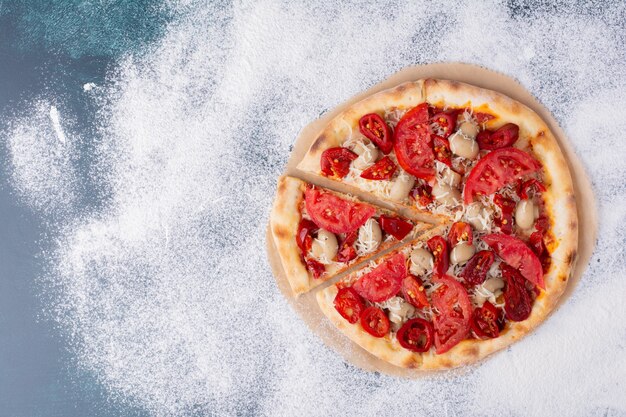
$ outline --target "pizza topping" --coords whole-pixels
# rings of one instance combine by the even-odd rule
[[[389,320],[384,311],[377,307],[371,306],[364,310],[360,317],[360,322],[363,329],[373,336],[380,338],[385,336],[389,332],[390,324]]]
[[[450,137],[449,141],[451,150],[454,154],[464,158],[472,160],[476,158],[479,151],[479,147],[475,140],[464,135],[461,132],[457,131]]]
[[[524,279],[520,273],[514,268],[506,264],[502,263],[500,266],[502,275],[506,282],[504,293],[506,317],[510,320],[515,321],[522,321],[527,319],[530,315],[532,308],[530,296],[526,288]]]
[[[537,179],[532,178],[527,180],[520,185],[518,194],[521,199],[529,199],[534,195],[540,192],[545,192],[546,190],[545,186]]]
[[[350,232],[357,229],[376,213],[376,209],[370,205],[344,200],[328,192],[324,192],[318,189],[311,187],[307,187],[305,191],[305,203],[307,212],[315,224],[321,228],[337,234]]]
[[[330,264],[336,256],[338,251],[338,242],[336,236],[332,233],[324,229],[320,229],[315,239],[313,240],[311,248],[311,255],[318,261],[324,264]]]
[[[374,218],[369,218],[365,224],[358,229],[358,239],[356,243],[357,252],[361,255],[372,253],[378,248],[382,241],[382,231],[380,225]]]
[[[533,158],[528,154],[516,148],[509,147],[496,150],[489,153],[481,159],[477,163],[470,173],[465,184],[464,193],[464,202],[467,204],[471,203],[476,195],[488,195],[492,194],[506,185],[515,182],[520,178],[531,173],[538,171],[541,167],[540,163]]]
[[[403,169],[416,177],[428,180],[435,175],[434,162],[435,156],[432,149],[432,141],[430,131],[428,105],[427,103],[422,103],[406,113],[399,122],[394,133],[394,149],[398,162]]]
[[[431,348],[433,339],[433,327],[430,322],[421,318],[415,318],[407,321],[397,332],[397,339],[400,345],[406,349],[416,352],[426,352]]]
[[[393,161],[387,156],[386,156],[380,160],[370,167],[361,173],[361,177],[365,179],[374,180],[387,180],[391,178],[396,171],[397,167]]]
[[[349,172],[351,162],[357,159],[358,155],[346,148],[340,147],[328,148],[322,153],[320,163],[322,173],[327,176],[331,177],[335,176],[338,178],[344,178]]]
[[[524,199],[518,202],[515,211],[515,221],[518,226],[523,229],[530,229],[534,225],[536,208],[534,204],[531,200]]]
[[[451,227],[448,233],[448,241],[451,247],[455,246],[460,242],[466,242],[471,244],[473,241],[473,235],[471,227],[468,223],[458,221],[454,223]]]
[[[476,285],[483,283],[491,266],[495,259],[493,252],[487,250],[483,250],[473,255],[459,275],[462,278],[469,284]]]
[[[381,228],[388,234],[391,235],[398,240],[403,240],[413,229],[413,225],[409,222],[397,217],[393,217],[384,215],[381,215],[379,219]]]
[[[402,284],[402,294],[405,300],[412,305],[418,308],[428,307],[429,305],[428,299],[422,281],[417,277],[413,275],[409,274],[403,279]]]
[[[475,309],[472,315],[471,328],[475,335],[479,338],[485,339],[490,338],[498,338],[500,330],[498,325],[499,317],[499,313],[496,307],[487,300],[482,307]]]
[[[458,189],[449,186],[438,182],[432,187],[432,195],[435,199],[437,201],[446,206],[455,206],[459,205],[462,200],[461,195]]]
[[[441,285],[431,294],[432,305],[436,310],[434,317],[434,330],[435,328],[434,340],[437,354],[441,354],[447,352],[461,341],[466,338],[469,332],[472,313],[472,306],[468,295],[464,287],[452,277],[445,275],[434,278],[434,282]]]
[[[313,235],[319,228],[311,221],[307,219],[301,219],[300,224],[299,222],[296,238],[296,242],[302,253],[304,254],[308,253],[311,248],[313,239]]]
[[[399,174],[393,182],[389,193],[389,197],[394,200],[400,201],[404,201],[409,195],[415,183],[415,178],[411,175],[406,174],[403,170],[400,170]]]
[[[450,136],[454,130],[456,126],[457,112],[439,112],[433,116],[431,120],[431,126],[436,133],[443,138],[446,138]]]
[[[407,274],[405,257],[401,252],[392,256],[377,266],[376,268],[360,277],[354,284],[353,287],[362,297],[372,302],[381,302],[386,300],[397,294],[400,290],[402,285],[402,281]]]
[[[443,237],[439,236],[431,237],[427,242],[427,244],[432,253],[434,258],[433,275],[437,277],[442,276],[447,272],[449,265],[448,246],[446,241]]]
[[[486,243],[508,264],[520,272],[522,276],[532,283],[545,290],[541,263],[536,254],[521,240],[512,236],[501,234],[490,234],[485,236],[481,239]]]
[[[433,200],[432,192],[432,188],[427,184],[422,182],[423,181],[419,181],[413,188],[410,192],[410,196],[417,202],[419,206],[424,207],[431,203]]]
[[[305,262],[308,270],[313,274],[313,279],[318,279],[322,276],[326,269],[324,265],[324,264],[321,263],[315,260],[316,259],[307,258]]]
[[[356,258],[357,254],[354,244],[356,240],[358,235],[358,231],[356,230],[345,235],[339,246],[337,257],[337,261],[340,262],[346,263]]]
[[[464,121],[459,127],[459,131],[465,136],[472,139],[475,139],[479,131],[479,130],[478,126],[474,123],[470,121]]]
[[[440,161],[448,166],[452,166],[452,154],[449,141],[441,136],[433,135],[433,144],[435,156],[436,160]]]
[[[458,187],[461,183],[462,179],[461,175],[452,169],[445,165],[444,164],[440,171],[438,168],[438,173],[440,182],[444,184],[454,188]]]
[[[423,248],[416,248],[411,252],[410,259],[410,272],[415,275],[420,276],[424,275],[432,270],[434,263],[434,259],[432,254],[427,250]]]
[[[386,155],[390,153],[393,148],[393,140],[391,130],[381,116],[375,113],[371,113],[363,116],[359,121],[359,126],[360,132],[378,146],[379,149]]]
[[[486,208],[481,202],[477,201],[466,206],[465,213],[465,217],[472,227],[478,231],[482,232],[486,231],[490,229],[491,219],[491,211]]]
[[[513,211],[515,210],[516,206],[514,201],[510,199],[505,197],[499,193],[494,195],[494,204],[499,207],[501,212],[501,216],[495,219],[495,222],[498,227],[500,227],[501,232],[507,234],[511,234],[513,230]]]
[[[465,242],[461,242],[452,248],[450,255],[450,263],[454,265],[460,264],[461,265],[468,261],[474,255],[475,251],[475,247],[471,243]]]
[[[352,287],[345,287],[340,289],[335,297],[334,302],[335,309],[339,312],[339,314],[351,324],[355,324],[359,319],[364,309],[365,311],[365,305],[362,299]]]
[[[352,149],[359,157],[353,161],[352,164],[356,169],[362,170],[366,169],[370,166],[375,163],[379,156],[379,152],[375,145],[371,143],[366,144],[360,141],[353,142]],[[346,143],[343,145],[347,145],[347,141]]]
[[[512,123],[507,123],[495,131],[484,130],[478,134],[477,139],[480,149],[493,150],[511,146],[516,142],[519,136],[519,126]]]

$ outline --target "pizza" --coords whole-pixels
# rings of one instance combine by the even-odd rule
[[[363,99],[330,121],[317,136],[297,168],[312,177],[328,179],[398,210],[408,211],[432,224],[404,240],[390,241],[391,252],[355,260],[347,272],[316,293],[319,306],[337,329],[376,357],[397,366],[428,370],[445,369],[472,363],[515,342],[545,320],[563,293],[575,264],[578,245],[578,218],[573,185],[568,165],[551,130],[540,117],[524,105],[500,93],[449,80],[428,79],[405,83]],[[271,223],[279,221],[273,212]]]

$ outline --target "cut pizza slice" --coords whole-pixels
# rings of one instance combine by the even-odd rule
[[[403,218],[387,210],[360,201],[354,197],[324,189],[293,177],[285,176],[279,179],[277,194],[271,215],[270,226],[275,246],[280,258],[287,278],[293,291],[297,295],[307,291],[358,263],[364,261],[381,252],[432,227],[432,225]]]

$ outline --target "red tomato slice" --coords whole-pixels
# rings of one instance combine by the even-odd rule
[[[390,153],[393,148],[393,140],[391,130],[381,116],[375,113],[363,115],[359,121],[359,128],[360,132],[378,146],[379,149],[386,155]]]
[[[521,240],[515,237],[503,234],[490,234],[485,236],[481,239],[490,246],[506,263],[519,271],[523,277],[532,283],[545,290],[541,263],[536,254]]]
[[[413,275],[409,274],[402,280],[402,294],[405,300],[414,306],[418,308],[423,308],[429,306],[429,302],[422,281],[418,278]]]
[[[526,181],[520,186],[518,195],[522,199],[529,199],[532,195],[537,194],[540,192],[545,192],[546,188],[541,182],[534,178]]]
[[[519,136],[519,126],[512,123],[507,123],[495,131],[489,131],[487,130],[481,131],[477,137],[477,141],[479,145],[480,149],[489,150],[493,150],[511,146],[516,142]]]
[[[436,125],[435,131],[439,131],[444,139],[450,136],[454,130],[456,126],[456,121],[458,112],[449,113],[445,112],[439,112],[432,117],[431,122]]]
[[[406,259],[403,253],[399,253],[392,256],[368,273],[362,276],[354,283],[353,287],[357,293],[366,299],[372,302],[382,302],[396,295],[400,291],[402,284],[402,280],[407,276]]]
[[[482,307],[475,309],[472,316],[471,324],[471,328],[478,338],[498,338],[500,329],[498,324],[499,316],[498,309],[488,301],[485,301]]]
[[[328,148],[322,153],[320,163],[321,169],[323,174],[330,177],[335,176],[339,178],[345,177],[349,172],[351,162],[356,159],[358,155],[346,148],[340,147]]]
[[[526,175],[532,173],[541,169],[541,164],[525,152],[515,148],[509,147],[496,150],[489,153],[481,159],[471,171],[465,184],[464,191],[464,201],[467,205],[472,202],[475,195],[490,195],[506,185],[515,181]]]
[[[307,187],[305,191],[305,204],[307,212],[315,224],[319,227],[336,234],[344,233],[348,233],[359,228],[371,217],[375,214],[376,209],[369,205],[345,200],[328,192],[322,191],[316,188]]]
[[[307,258],[305,262],[306,262],[307,269],[313,274],[313,278],[315,279],[319,279],[323,274],[326,270],[325,265],[312,258]]]
[[[452,153],[450,147],[449,141],[442,137],[434,135],[433,138],[433,144],[435,156],[437,160],[442,162],[450,167],[452,166]]]
[[[509,234],[513,233],[513,213],[516,206],[515,202],[511,199],[505,197],[498,193],[494,194],[494,202],[501,210],[501,217],[495,219],[495,224],[500,228],[502,233]]]
[[[357,257],[357,253],[354,247],[354,243],[358,237],[358,229],[347,234],[341,243],[337,255],[337,261],[346,263],[356,258]]]
[[[312,243],[312,234],[319,229],[313,222],[307,219],[302,219],[299,224],[297,233],[296,238],[296,242],[302,253],[305,254],[311,249]]]
[[[409,234],[413,228],[413,225],[409,222],[397,217],[393,217],[384,215],[381,215],[379,218],[380,225],[384,232],[391,235],[398,240],[401,240]]]
[[[427,244],[432,253],[434,257],[433,276],[443,276],[447,271],[449,267],[449,255],[448,246],[446,240],[441,236],[437,236],[430,238],[427,242]]]
[[[360,176],[363,178],[371,180],[387,180],[391,178],[396,171],[397,167],[393,161],[387,156],[386,156],[362,172]]]
[[[452,277],[446,276],[433,278],[433,282],[442,284],[431,295],[432,304],[435,308],[437,312],[434,317],[434,322],[435,336],[434,340],[437,354],[441,354],[446,352],[466,338],[469,333],[472,314],[472,305],[468,295],[462,284],[457,281]]]
[[[361,326],[371,335],[378,338],[384,337],[389,331],[390,323],[388,318],[384,311],[377,307],[371,306],[364,310],[360,317]]]
[[[433,201],[432,192],[432,188],[426,183],[422,183],[419,179],[418,181],[409,194],[411,198],[412,198],[422,207],[424,207]]]
[[[359,320],[362,312],[365,308],[365,304],[361,298],[352,287],[344,287],[339,290],[334,300],[334,305],[339,314],[349,322],[353,324]]]
[[[416,352],[426,352],[431,348],[432,344],[434,330],[432,324],[427,320],[420,318],[415,318],[407,321],[397,332],[397,340],[401,346],[408,350]]]
[[[516,269],[503,263],[500,266],[504,280],[507,282],[504,291],[505,308],[504,307],[507,318],[513,321],[521,321],[525,320],[529,317],[532,310],[531,298],[526,288],[524,279]]]
[[[467,263],[459,275],[462,278],[469,284],[474,285],[478,285],[484,282],[488,272],[495,259],[494,253],[485,249],[474,254]]]
[[[466,242],[469,244],[473,244],[473,235],[471,227],[468,223],[462,222],[455,222],[451,227],[448,236],[448,240],[450,247],[454,247],[458,243],[462,241]]]
[[[481,124],[495,118],[496,117],[488,113],[478,112],[474,112],[473,115],[476,120],[478,124]]]
[[[394,149],[398,162],[403,169],[414,176],[428,180],[434,177],[435,173],[434,166],[434,154],[432,148],[432,144],[429,121],[428,103],[422,103],[405,114],[401,119],[397,125],[394,134]]]

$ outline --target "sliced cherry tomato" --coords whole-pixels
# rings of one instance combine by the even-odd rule
[[[545,192],[546,188],[539,180],[532,178],[522,183],[519,189],[519,194],[518,194],[521,199],[528,199],[534,194],[541,192]]]
[[[363,178],[371,180],[387,180],[391,178],[395,172],[397,168],[396,164],[387,156],[386,156],[362,172],[360,176]]]
[[[457,281],[452,277],[446,275],[432,279],[437,284],[441,284],[431,295],[432,304],[436,310],[434,321],[435,336],[434,340],[436,349],[436,353],[441,354],[446,352],[466,338],[469,333],[472,314],[472,305],[466,290],[461,283]]]
[[[362,299],[352,287],[343,287],[345,288],[340,288],[334,300],[334,305],[339,314],[349,322],[353,324],[357,322],[365,309],[365,305]]]
[[[296,243],[304,255],[311,249],[313,236],[312,238],[313,233],[319,229],[316,224],[311,221],[307,219],[302,219],[299,224],[297,233],[296,238]]]
[[[407,276],[406,259],[403,253],[399,253],[390,257],[368,273],[364,274],[354,283],[353,288],[364,298],[372,302],[382,302],[396,295],[400,291],[402,284],[402,280]]]
[[[506,264],[502,263],[500,266],[506,284],[504,289],[505,311],[507,318],[513,321],[522,321],[528,318],[532,310],[531,298],[526,288],[524,279],[520,273],[514,268]]]
[[[449,267],[449,255],[448,246],[446,240],[441,236],[437,236],[430,238],[427,242],[427,244],[432,253],[434,257],[433,276],[443,276],[447,271]]]
[[[469,244],[473,244],[473,235],[471,226],[467,223],[458,221],[454,223],[451,227],[448,233],[448,240],[450,247],[454,247],[458,243],[462,241],[466,242]]]
[[[438,128],[435,128],[435,131],[440,134],[442,138],[446,138],[450,136],[454,130],[456,126],[457,112],[447,113],[449,112],[440,112],[431,117],[431,123],[436,124]]]
[[[322,153],[320,162],[322,173],[327,176],[331,177],[335,176],[339,178],[343,178],[349,173],[351,162],[356,159],[358,155],[346,148],[340,147],[328,148]]]
[[[418,308],[423,308],[429,306],[428,299],[422,281],[417,277],[413,275],[409,274],[402,280],[402,294],[405,300],[414,306]]]
[[[464,191],[464,201],[467,205],[472,202],[475,195],[490,195],[506,185],[515,181],[526,175],[532,173],[541,169],[541,164],[525,152],[515,148],[509,147],[496,150],[489,153],[481,159],[471,171],[465,184]]]
[[[479,145],[480,149],[489,150],[493,150],[511,146],[516,142],[519,136],[519,126],[512,123],[507,123],[495,131],[492,132],[487,130],[481,131],[477,137],[477,141]]]
[[[319,227],[336,234],[344,233],[348,233],[359,228],[371,217],[375,214],[376,210],[374,207],[363,203],[359,203],[345,200],[333,194],[311,187],[307,187],[305,191],[305,204],[307,212],[315,224]]]
[[[394,134],[394,149],[398,162],[403,169],[414,176],[427,180],[433,178],[435,174],[434,165],[434,154],[432,148],[432,142],[429,121],[428,103],[422,103],[409,111],[403,116],[396,126]]]
[[[536,254],[521,240],[515,237],[503,234],[487,234],[481,239],[490,246],[507,264],[520,271],[522,276],[532,283],[545,290],[541,263]]]
[[[549,220],[545,215],[541,214],[535,223],[535,227],[537,231],[541,231],[542,233],[546,232],[550,225],[550,221]]]
[[[391,130],[390,128],[380,115],[373,113],[363,115],[359,121],[359,128],[361,133],[377,145],[380,150],[386,155],[390,153],[393,148],[393,140]]]
[[[493,252],[487,250],[483,250],[474,254],[467,263],[459,275],[462,278],[469,284],[474,285],[479,285],[485,281],[487,274],[495,259],[495,256]]]
[[[544,233],[541,231],[535,231],[529,236],[528,244],[533,251],[538,257],[541,263],[543,272],[548,272],[551,260],[548,252],[544,242]]]
[[[312,258],[307,258],[306,261],[306,265],[308,270],[313,274],[313,278],[315,279],[319,279],[323,274],[326,270],[326,269],[325,265]]]
[[[427,320],[420,318],[415,318],[407,321],[397,332],[397,340],[401,346],[408,350],[416,352],[425,352],[429,350],[432,345],[434,329],[432,324]]]
[[[358,237],[358,229],[347,234],[341,243],[337,255],[337,260],[340,262],[346,263],[356,258],[357,257],[357,253],[354,247],[354,243]]]
[[[495,219],[495,224],[500,228],[502,233],[511,234],[513,230],[513,213],[516,207],[515,202],[511,199],[505,197],[498,193],[494,194],[494,202],[501,210],[501,216]]]
[[[379,222],[381,227],[385,233],[391,235],[398,240],[401,240],[413,230],[413,225],[409,222],[398,217],[394,217],[383,215],[379,216]]]
[[[410,192],[409,195],[422,207],[426,206],[433,201],[432,192],[432,187],[428,185],[428,184],[418,180],[413,188]]]
[[[452,153],[450,147],[449,141],[442,137],[434,135],[433,138],[433,144],[435,156],[435,159],[451,167],[452,165]]]
[[[499,313],[497,308],[488,301],[485,301],[482,307],[475,309],[472,316],[471,324],[471,328],[478,338],[497,338],[499,335],[499,328],[498,324],[499,318]]]
[[[379,338],[384,337],[389,332],[390,324],[389,320],[384,311],[377,307],[371,306],[364,310],[360,317],[361,326],[371,335]]]

